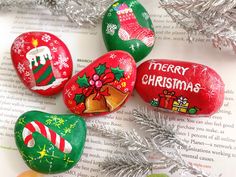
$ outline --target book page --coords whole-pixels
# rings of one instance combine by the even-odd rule
[[[235,105],[236,107],[236,83],[232,77],[236,74],[235,65],[236,64],[235,55],[230,49],[224,49],[221,51],[212,47],[210,40],[200,35],[194,36],[193,43],[188,43],[185,31],[172,22],[164,10],[158,7],[158,3],[154,0],[146,1],[141,1],[149,13],[154,23],[157,36],[157,40],[152,52],[142,61],[138,63],[138,65],[145,60],[152,59],[167,59],[180,60],[194,62],[206,65],[216,70],[223,80],[225,84],[225,98],[224,103],[220,111],[209,118],[191,118],[191,119],[175,117],[169,120],[171,124],[176,125],[179,129],[178,136],[188,144],[188,151],[184,150],[179,150],[186,161],[207,172],[225,177],[231,176],[236,173],[234,166],[236,159],[236,147],[235,122],[234,118],[236,114]],[[4,163],[0,168],[0,170],[5,172],[6,176],[16,176],[20,173],[28,169],[17,150],[14,139],[14,124],[18,117],[26,111],[37,110],[58,114],[64,114],[69,112],[63,102],[62,94],[46,98],[35,94],[28,90],[21,82],[17,76],[12,64],[10,56],[10,47],[15,38],[22,33],[28,31],[47,31],[56,35],[62,39],[68,47],[71,53],[73,59],[74,69],[73,73],[76,73],[100,56],[107,52],[102,37],[100,24],[94,29],[79,29],[73,24],[67,21],[66,17],[57,17],[53,16],[46,10],[42,8],[35,9],[15,9],[10,11],[0,11],[0,40],[1,38],[0,50],[0,156]],[[123,150],[118,143],[101,137],[95,132],[89,130],[87,136],[84,152],[81,159],[76,166],[69,171],[62,174],[54,175],[46,175],[56,177],[101,177],[105,175],[101,173],[98,164],[106,157],[110,155],[117,155],[122,154]],[[135,91],[128,102],[118,111],[105,116],[87,119],[87,125],[95,124],[102,125],[112,128],[120,128],[126,130],[131,130],[134,126],[131,115],[132,109],[147,106]],[[181,173],[173,173],[170,177],[179,177]]]

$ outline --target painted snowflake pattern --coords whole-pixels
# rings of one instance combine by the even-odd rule
[[[31,82],[31,76],[30,72],[26,71],[24,74],[24,78],[23,79],[27,82]]]
[[[14,43],[13,48],[12,48],[15,53],[20,54],[21,54],[22,50],[23,52],[25,42],[23,38],[22,37],[20,38],[16,41]]]
[[[131,8],[138,4],[138,2],[136,1],[132,1],[129,6]]]
[[[133,51],[131,52],[135,52],[135,47],[133,44],[131,45],[130,46],[129,48]]]
[[[21,74],[25,72],[25,68],[24,64],[23,64],[19,62],[17,68],[18,72]]]
[[[52,52],[56,53],[54,52],[57,52],[57,48],[56,47],[52,47],[51,51],[52,49]]]
[[[57,60],[54,64],[54,66],[58,66],[61,71],[63,68],[68,68],[69,66],[67,63],[69,59],[70,58],[60,55],[59,54],[58,61]]]
[[[116,58],[116,56],[113,52],[110,56],[111,60],[112,59]]]
[[[142,15],[145,20],[148,20],[150,18],[148,14],[149,13],[143,12]]]
[[[109,23],[108,22],[106,30],[106,34],[108,34],[112,36],[115,34],[115,30],[117,29],[117,25]]]
[[[72,94],[70,89],[66,89],[65,93],[70,99],[72,95]]]
[[[48,34],[45,34],[42,36],[42,40],[46,42],[48,42],[52,39],[51,38]]]

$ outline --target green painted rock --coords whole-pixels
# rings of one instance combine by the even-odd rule
[[[83,151],[84,146],[86,137],[86,126],[85,122],[81,117],[73,115],[57,115],[36,111],[31,111],[23,114],[17,121],[15,127],[15,138],[16,144],[24,160],[29,167],[37,172],[49,174],[60,173],[68,170],[74,166],[79,160]]]
[[[145,9],[138,1],[134,0],[120,0],[111,5],[107,11],[103,19],[102,28],[103,38],[106,46],[108,50],[123,50],[129,52],[134,58],[136,62],[141,60],[150,53],[153,47],[155,40],[155,34],[152,22],[149,15]]]
[[[148,177],[170,177],[168,175],[164,174],[153,174],[151,175],[146,176]]]

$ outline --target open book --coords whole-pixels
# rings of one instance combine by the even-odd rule
[[[158,39],[157,40],[153,50],[144,60],[151,59],[170,59],[194,62],[206,65],[216,70],[223,80],[225,84],[225,99],[221,110],[210,118],[171,119],[170,123],[175,124],[179,129],[179,137],[186,142],[188,142],[189,150],[181,150],[181,154],[187,162],[190,162],[197,167],[214,175],[222,174],[222,177],[236,176],[236,170],[235,166],[236,160],[236,120],[234,116],[236,116],[236,82],[234,78],[236,74],[236,55],[229,49],[225,49],[221,51],[212,47],[210,40],[200,36],[194,36],[194,43],[188,43],[186,33],[175,24],[173,23],[164,10],[159,8],[157,0],[141,1],[149,13],[153,21]],[[100,24],[94,29],[80,29],[63,17],[56,17],[49,14],[51,13],[41,7],[36,9],[15,9],[10,11],[1,11],[0,14],[0,81],[0,154],[1,164],[0,166],[1,176],[13,177],[28,169],[16,148],[14,137],[14,124],[18,117],[26,111],[35,110],[58,114],[62,114],[69,113],[62,100],[61,94],[47,98],[35,94],[28,90],[21,82],[17,76],[12,64],[9,51],[12,43],[17,36],[26,31],[47,31],[56,35],[62,39],[68,47],[72,55],[74,66],[74,73],[79,71],[95,59],[107,52],[102,37]],[[84,153],[78,164],[72,169],[64,174],[52,175],[47,176],[60,177],[102,177],[98,164],[107,156],[114,154],[119,155],[123,150],[116,147],[116,143],[107,139],[100,137],[96,133],[88,131]],[[141,106],[147,106],[135,91],[127,103],[118,111],[103,117],[91,118],[87,120],[87,125],[92,123],[107,126],[113,128],[120,128],[128,130],[132,128],[133,124],[130,120],[132,109]],[[171,177],[179,177],[180,173],[174,173]]]

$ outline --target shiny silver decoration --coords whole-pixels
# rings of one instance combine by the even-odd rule
[[[176,129],[172,126],[168,125],[168,121],[163,119],[163,114],[159,114],[153,111],[138,109],[142,111],[134,110],[133,112],[134,122],[144,130],[145,130],[145,134],[141,136],[135,130],[129,131],[125,131],[118,129],[112,129],[105,126],[95,125],[87,125],[89,130],[98,133],[101,137],[108,138],[113,140],[121,146],[118,146],[127,150],[121,155],[113,155],[105,159],[100,165],[101,170],[106,176],[121,177],[140,177],[145,176],[148,174],[152,174],[154,170],[166,169],[172,174],[177,172],[181,174],[181,176],[186,176],[186,174],[190,174],[194,175],[198,177],[210,177],[209,175],[198,169],[186,162],[184,160],[180,154],[176,145],[183,148],[187,148],[176,136],[174,130]],[[158,160],[152,161],[154,160],[150,161],[146,158],[152,153]],[[159,141],[155,140],[159,138]]]
[[[113,2],[113,0],[0,0],[0,10],[3,9],[15,7],[34,8],[38,6],[43,6],[48,9],[50,10],[53,15],[59,15],[68,17],[69,20],[76,24],[80,27],[88,27],[95,26],[100,22],[103,15],[103,14],[106,10]]]
[[[236,53],[236,0],[159,0],[161,7],[163,7],[173,20],[173,21],[177,23],[184,29],[188,32],[190,41],[191,41],[193,36],[197,33],[203,34],[212,40],[214,46],[220,49],[223,47],[231,47]]]

